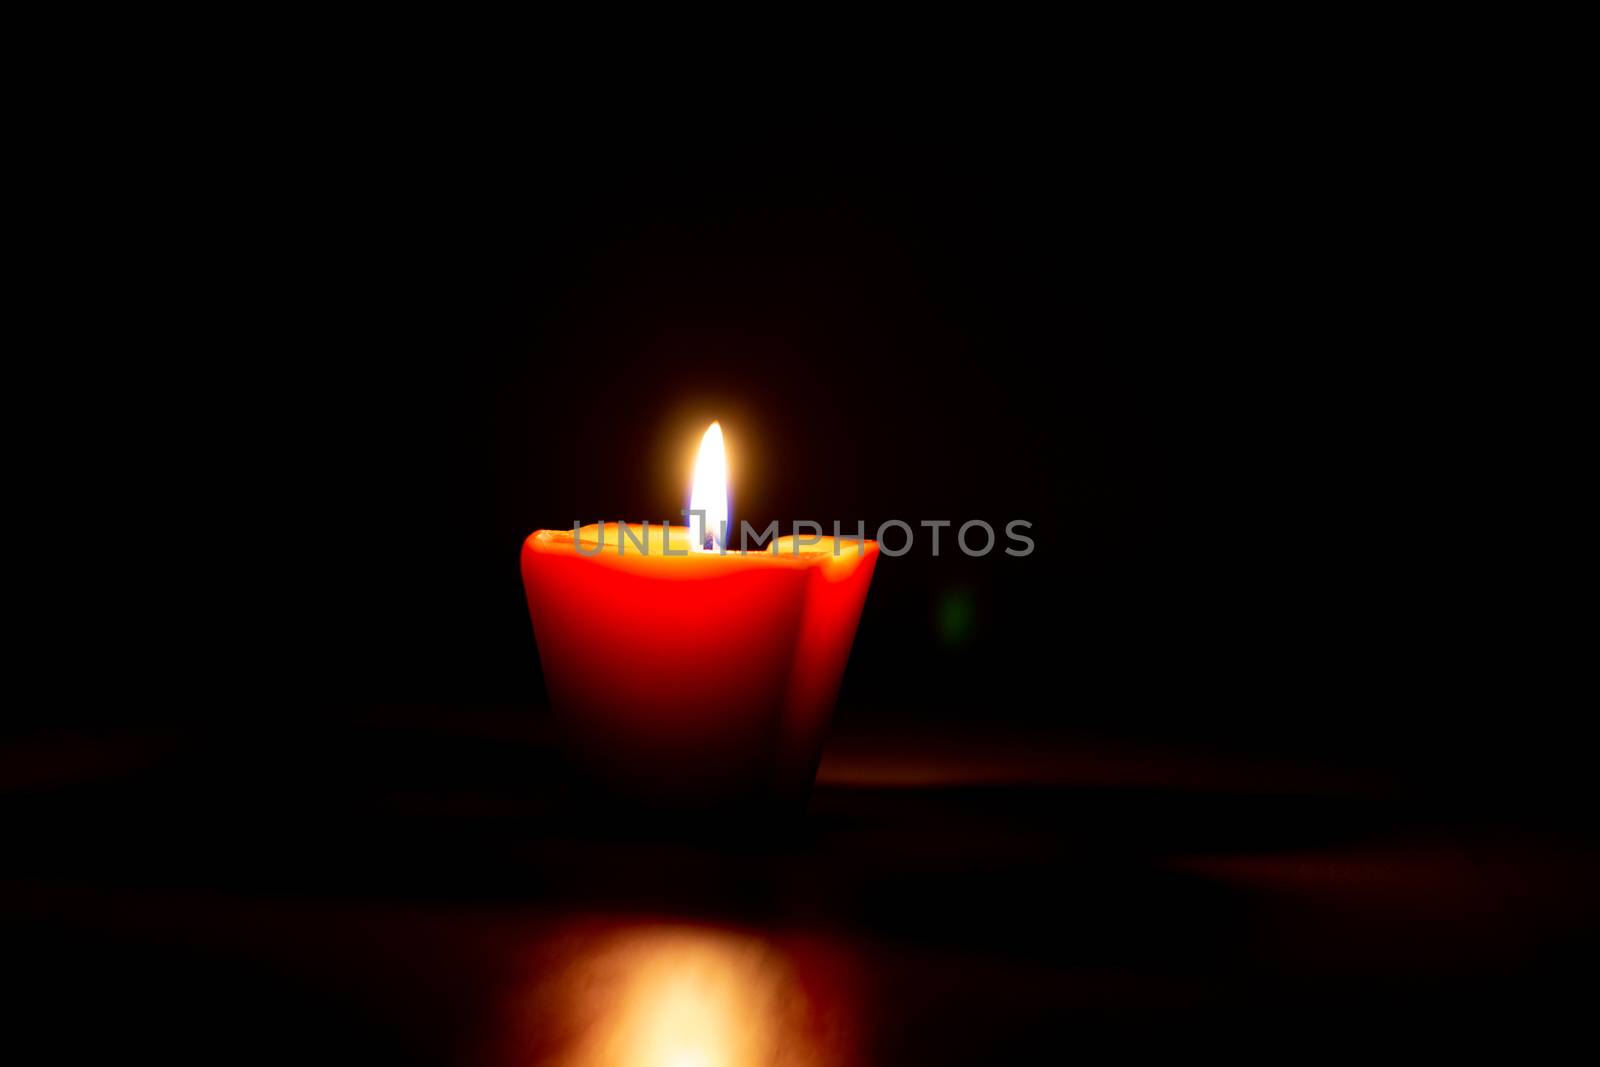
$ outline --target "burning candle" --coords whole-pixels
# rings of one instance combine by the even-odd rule
[[[728,535],[726,469],[721,430],[714,422],[702,441],[691,493],[692,526],[602,523],[573,530],[536,530],[522,545],[521,568],[529,609],[553,709],[565,735],[587,767],[615,788],[646,797],[713,803],[733,798],[798,802],[809,789],[878,553],[876,542],[849,538],[777,538],[760,550],[741,551],[742,538]]]

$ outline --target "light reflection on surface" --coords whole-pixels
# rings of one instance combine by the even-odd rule
[[[793,941],[781,946],[761,936],[734,930],[678,924],[587,921],[563,924],[535,948],[530,981],[512,995],[512,1040],[495,1059],[503,1063],[562,1065],[566,1067],[735,1067],[753,1064],[793,1067],[849,1063],[851,1005],[842,985],[844,972],[837,951]]]

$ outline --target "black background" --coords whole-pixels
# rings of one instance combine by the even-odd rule
[[[1426,161],[1396,136],[1355,151],[1302,110],[1206,124],[1180,108],[1084,124],[1046,98],[951,112],[772,109],[553,114],[479,131],[439,121],[336,138],[223,217],[248,240],[229,288],[264,290],[255,337],[231,321],[225,338],[257,351],[243,382],[218,351],[229,390],[216,417],[256,411],[255,375],[280,405],[208,478],[245,508],[251,565],[286,574],[215,605],[265,669],[221,684],[246,699],[264,692],[359,701],[540,703],[543,693],[514,563],[527,532],[581,520],[675,518],[687,492],[688,457],[705,423],[722,419],[733,452],[735,520],[883,521],[1028,519],[1039,548],[1031,558],[930,556],[926,532],[910,555],[880,566],[842,698],[851,714],[1036,722],[1354,757],[1484,786],[1476,759],[1544,749],[1525,705],[1512,729],[1491,704],[1538,680],[1496,604],[1505,574],[1482,564],[1506,523],[1504,409],[1486,409],[1457,331],[1486,328],[1462,277],[1452,189],[1431,190]],[[973,607],[970,639],[948,647],[938,623],[951,598]]]
[[[1032,522],[1032,557],[930,555],[928,537],[878,569],[841,700],[847,716],[984,723],[1023,737],[1031,723],[1373,765],[1491,803],[1561,804],[1586,787],[1561,667],[1576,647],[1541,600],[1570,583],[1577,423],[1517,353],[1554,344],[1540,302],[1565,290],[1492,213],[1460,127],[1317,92],[1275,96],[1243,83],[1191,97],[1157,85],[1111,97],[1040,80],[1028,65],[982,92],[731,94],[701,83],[657,96],[616,85],[575,90],[552,71],[505,99],[485,88],[478,107],[398,90],[389,107],[359,105],[349,86],[283,98],[263,89],[209,99],[168,86],[162,108],[106,98],[52,159],[63,225],[41,276],[80,279],[50,298],[56,356],[21,371],[19,395],[51,404],[18,478],[39,503],[36,551],[52,562],[27,640],[59,699],[15,714],[24,729],[318,720],[361,706],[423,703],[540,707],[545,698],[515,565],[527,532],[582,521],[678,518],[697,435],[715,417],[729,434],[736,522],[984,520]]]
[[[63,404],[45,449],[71,479],[27,463],[71,549],[30,640],[51,644],[49,700],[15,712],[6,754],[7,926],[52,1036],[107,1018],[109,1039],[212,1055],[243,1031],[262,1060],[321,1043],[344,1055],[401,1050],[426,1063],[458,1045],[498,978],[457,958],[467,941],[528,937],[525,915],[611,909],[827,931],[857,946],[878,981],[882,1062],[974,1061],[1066,1022],[1225,1042],[1269,1014],[1301,1034],[1372,1021],[1433,1038],[1470,1014],[1515,1046],[1520,1012],[1547,1034],[1570,1021],[1593,938],[1586,731],[1560,671],[1577,638],[1530,594],[1567,588],[1549,424],[1510,381],[1530,320],[1493,276],[1498,225],[1418,111],[1355,124],[1316,94],[1289,100],[1258,85],[1231,101],[1126,85],[888,94],[884,99],[748,98],[725,84],[692,101],[553,76],[525,86],[510,112],[357,83],[286,107],[270,88],[214,100],[180,85],[184,122],[111,101],[81,128],[93,160],[61,169],[81,224],[55,253],[92,275],[59,313],[68,339],[99,354],[55,361]],[[527,533],[579,521],[677,519],[699,433],[715,418],[728,436],[736,522],[951,520],[937,559],[921,526],[909,555],[879,560],[835,717],[880,770],[917,772],[924,739],[976,739],[993,752],[1067,752],[1068,781],[876,792],[825,781],[799,838],[761,850],[608,838],[561,807],[562,763],[540,732],[548,711],[516,562]],[[962,556],[954,526],[1029,520],[1033,555]],[[1239,882],[1181,867],[1198,856],[1244,865]]]

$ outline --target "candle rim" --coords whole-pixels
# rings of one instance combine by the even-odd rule
[[[818,542],[796,546],[797,534],[781,536],[759,548],[753,547],[741,554],[735,538],[726,552],[690,550],[692,530],[686,526],[650,523],[649,556],[666,558],[733,559],[763,558],[801,563],[815,562],[816,558],[850,560],[876,555],[878,548],[876,540],[865,539],[859,552],[856,538],[837,538],[842,543],[836,555],[833,548],[835,537],[825,533]],[[597,533],[602,523],[586,524],[577,530],[566,528],[535,530],[527,540],[535,544],[551,546],[581,544],[587,547],[601,545]],[[640,535],[645,529],[645,524],[606,522],[605,526],[619,530],[615,535],[608,529],[603,554],[607,558],[615,558],[620,528],[625,526]],[[673,554],[665,555],[654,531],[668,530]],[[631,540],[622,558],[641,558],[647,554],[636,551]],[[679,550],[691,551],[688,557],[679,555]]]

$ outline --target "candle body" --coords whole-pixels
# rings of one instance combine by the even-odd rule
[[[530,614],[553,709],[570,744],[589,770],[620,791],[692,803],[755,799],[803,801],[813,776],[879,550],[874,542],[824,540],[796,551],[794,538],[779,539],[775,552],[664,554],[689,548],[689,531],[682,527],[650,527],[646,554],[629,539],[618,553],[619,526],[606,523],[603,547],[593,556],[602,528],[536,532],[524,542],[521,565]],[[646,534],[638,526],[628,528],[642,541]]]

